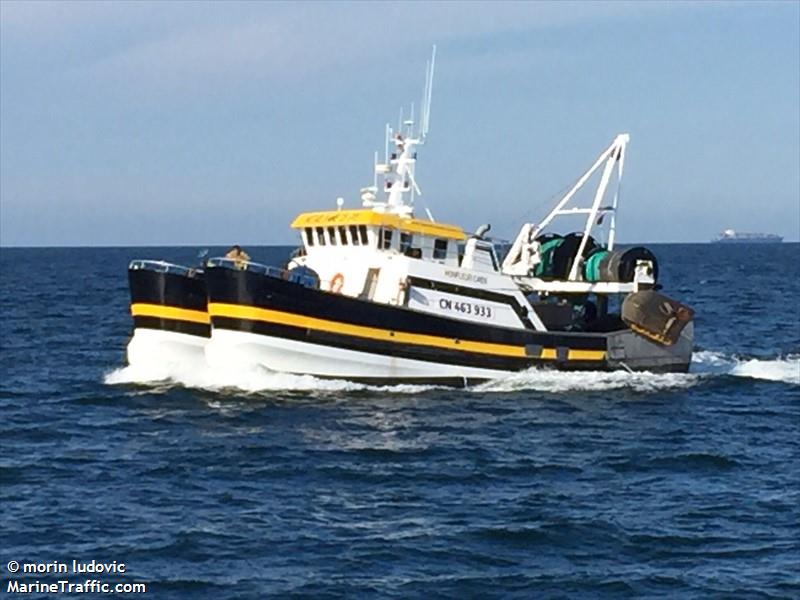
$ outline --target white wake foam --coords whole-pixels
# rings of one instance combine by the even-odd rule
[[[694,354],[690,373],[656,374],[644,372],[572,372],[554,371],[534,368],[476,386],[473,391],[499,393],[526,390],[554,393],[585,391],[629,390],[647,393],[666,390],[687,388],[714,377],[727,375],[745,378],[774,381],[800,385],[800,356],[796,355],[769,360],[755,359],[742,359],[712,351],[701,351]],[[229,390],[247,393],[274,391],[347,392],[368,390],[405,394],[414,394],[433,389],[437,386],[407,385],[375,386],[340,380],[321,379],[311,376],[275,372],[259,367],[215,369],[201,361],[196,364],[179,366],[175,365],[125,366],[109,373],[104,377],[105,384],[175,385],[211,391]]]
[[[740,362],[732,369],[731,373],[738,376],[775,381],[779,381],[793,384],[800,385],[800,359],[760,360],[754,359]]]
[[[507,392],[527,390],[556,393],[576,391],[599,391],[627,389],[638,392],[651,392],[687,388],[717,376],[732,376],[781,382],[800,385],[800,356],[794,355],[773,359],[742,359],[714,351],[700,351],[693,354],[690,373],[657,374],[642,372],[629,373],[624,371],[606,372],[569,372],[542,370],[534,368],[477,386],[475,391],[492,392]]]
[[[698,381],[698,375],[680,373],[668,374],[655,374],[643,372],[630,373],[625,371],[603,372],[599,371],[579,372],[553,371],[534,368],[477,386],[474,390],[485,392],[509,392],[527,390],[554,393],[578,391],[602,391],[628,389],[639,392],[652,392],[671,389],[678,389],[690,387]]]
[[[273,372],[260,367],[215,369],[203,362],[189,366],[158,365],[148,366],[128,366],[114,370],[105,376],[105,383],[112,385],[125,384],[155,385],[164,384],[214,391],[230,390],[248,393],[271,391],[345,392],[367,390],[406,394],[413,394],[437,388],[432,386],[402,384],[386,386],[375,386],[339,380],[320,379],[312,376]],[[699,377],[691,374],[661,374],[617,372],[561,372],[534,368],[477,386],[471,389],[478,392],[506,392],[529,390],[557,393],[572,391],[590,391],[624,389],[646,392],[651,392],[665,389],[690,387]]]
[[[782,382],[791,384],[800,385],[800,355],[790,355],[773,359],[745,359],[710,351],[701,351],[695,353],[692,360],[692,372],[716,375],[725,374],[740,377]]]

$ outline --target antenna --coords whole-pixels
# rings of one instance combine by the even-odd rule
[[[391,136],[391,128],[389,123],[386,123],[385,132],[385,158],[384,163],[388,165],[389,159],[389,140]]]
[[[419,137],[424,139],[425,133],[424,134],[426,119],[426,102],[428,94],[428,85],[430,74],[430,61],[426,61],[426,65],[425,80],[423,90],[422,100],[420,104],[420,110]]]
[[[420,137],[424,139],[429,130],[430,110],[432,95],[433,76],[434,76],[436,52],[436,45],[433,45],[431,58],[426,67],[426,79],[424,89],[420,123]]]
[[[433,46],[431,58],[427,64],[422,102],[418,105],[412,102],[410,106],[410,118],[404,119],[407,108],[400,105],[397,126],[395,130],[390,122],[385,125],[385,161],[378,165],[377,152],[374,160],[373,187],[362,189],[363,206],[379,206],[374,201],[379,175],[383,177],[383,191],[386,195],[385,202],[378,203],[389,212],[405,215],[411,214],[415,197],[423,195],[414,175],[416,160],[415,146],[424,144],[429,127],[432,88],[435,65],[436,46]],[[367,194],[373,190],[372,195]]]

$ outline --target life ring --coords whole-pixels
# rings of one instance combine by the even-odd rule
[[[344,281],[344,277],[342,273],[338,273],[331,279],[329,288],[331,292],[340,294],[343,287]]]

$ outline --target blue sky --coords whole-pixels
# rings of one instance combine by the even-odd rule
[[[337,195],[356,207],[360,188],[372,182],[372,153],[383,146],[383,123],[396,120],[400,105],[419,99],[431,44],[438,46],[430,138],[420,154],[417,177],[424,194],[421,201],[440,220],[472,228],[489,221],[498,236],[513,238],[524,219],[535,220],[545,214],[560,192],[578,177],[620,131],[632,134],[617,230],[621,241],[705,241],[724,228],[776,232],[796,241],[800,235],[800,3],[623,3],[180,3],[2,2],[0,6],[0,244],[5,245],[139,245],[284,244],[296,240],[288,225],[298,211],[334,208]]]

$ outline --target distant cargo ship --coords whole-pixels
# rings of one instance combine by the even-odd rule
[[[773,234],[736,232],[734,229],[727,229],[711,241],[714,243],[782,243],[783,237]]]

